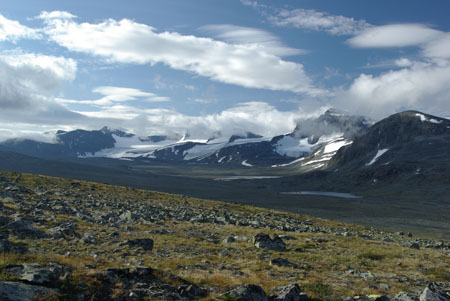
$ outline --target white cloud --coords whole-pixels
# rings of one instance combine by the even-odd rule
[[[192,138],[199,139],[207,139],[218,135],[222,135],[226,137],[235,134],[244,134],[248,131],[265,136],[273,136],[290,132],[295,128],[297,120],[301,119],[305,119],[312,116],[317,116],[323,109],[311,113],[307,113],[301,110],[291,111],[279,111],[274,107],[264,102],[246,102],[218,113],[201,116],[188,116],[172,110],[162,109],[147,109],[141,110],[134,107],[119,105],[106,108],[100,111],[84,112],[77,112],[92,118],[106,118],[102,121],[109,126],[108,119],[116,118],[111,125],[113,127],[121,127],[126,128],[140,135],[163,134],[173,136],[187,134]]]
[[[277,26],[286,27],[290,27],[309,30],[319,31],[323,31],[333,35],[353,35],[371,27],[365,20],[355,20],[355,19],[339,15],[335,15],[310,9],[278,9],[255,1],[245,0],[241,0],[242,4],[252,7],[257,10],[273,24]]]
[[[113,106],[117,102],[124,102],[136,100],[142,100],[148,102],[165,102],[170,101],[170,98],[162,96],[149,92],[145,92],[138,89],[122,87],[108,86],[103,86],[95,88],[91,91],[105,96],[101,98],[94,100],[73,100],[58,98],[57,100],[62,103],[83,104],[95,105],[104,107]]]
[[[50,143],[55,143],[55,132],[44,132],[44,133],[37,131],[25,130],[9,129],[4,127],[8,125],[3,124],[1,125],[2,129],[0,129],[0,142],[11,139],[28,139],[41,142]]]
[[[42,11],[40,15],[36,18],[41,19],[47,20],[50,19],[72,19],[77,18],[76,16],[68,12],[64,11],[51,11],[53,12]]]
[[[279,56],[268,52],[265,47],[257,44],[236,45],[210,39],[178,34],[173,32],[165,32],[157,33],[153,27],[125,19],[118,21],[110,19],[99,24],[77,23],[70,19],[47,18],[45,21],[47,25],[45,31],[53,41],[71,50],[103,57],[113,62],[141,64],[150,64],[163,63],[174,69],[192,72],[216,81],[243,86],[243,87],[290,91],[298,93],[305,93],[313,95],[323,93],[321,89],[316,88],[305,72],[301,64],[282,60]]]
[[[77,62],[73,59],[62,57],[58,57],[45,55],[32,53],[24,53],[20,51],[10,51],[2,53],[0,57],[10,65],[16,68],[27,67],[52,73],[55,78],[63,80],[74,80],[77,70]]]
[[[394,24],[392,25],[377,26],[368,29],[358,34],[354,37],[348,40],[349,44],[354,47],[367,48],[399,47],[414,46],[421,45],[434,40],[442,36],[443,32],[432,29],[427,26],[420,24]]]
[[[425,56],[433,58],[439,58],[450,59],[450,33],[447,32],[447,33],[440,35],[439,38],[431,41],[424,46],[423,53]]]
[[[0,15],[0,41],[12,41],[14,42],[21,38],[38,39],[40,36],[36,30],[30,28],[23,25],[16,21],[8,19],[1,14]]]
[[[362,31],[372,26],[363,20],[357,20],[339,15],[334,15],[309,9],[300,9],[288,10],[284,9],[274,15],[270,15],[268,18],[274,25],[298,28],[319,31],[324,31],[334,35],[351,35]]]
[[[66,59],[62,57],[58,57],[35,54],[17,53],[5,53],[0,55],[0,107],[3,111],[8,110],[21,110],[26,108],[29,110],[35,110],[44,104],[49,103],[49,98],[60,86],[63,80],[69,80],[73,79],[76,69],[76,62],[70,59]]]
[[[285,56],[303,54],[307,52],[304,50],[291,48],[284,45],[283,44],[278,37],[266,31],[259,29],[226,24],[221,24],[219,25],[209,25],[201,27],[201,30],[211,34],[216,38],[225,42],[235,44],[246,45],[255,44],[264,47],[268,53],[271,53],[280,56]]]
[[[362,74],[356,79],[347,90],[343,90],[337,93],[337,97],[334,103],[337,107],[344,108],[350,111],[378,118],[382,118],[389,114],[400,111],[410,109],[418,110],[439,115],[450,114],[450,87],[448,84],[450,81],[450,63],[444,65],[440,64],[419,62],[410,62],[411,66],[397,70],[392,70],[377,76]]]

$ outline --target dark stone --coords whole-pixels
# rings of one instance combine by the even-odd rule
[[[273,239],[268,235],[263,233],[259,233],[253,238],[253,242],[256,247],[266,249],[278,251],[285,251],[286,249],[286,245],[281,238],[280,238],[276,235],[275,234]]]
[[[129,240],[124,243],[120,244],[123,245],[128,245],[131,247],[141,247],[145,250],[151,251],[152,250],[154,245],[154,241],[151,239],[145,238],[143,239],[139,239]]]
[[[267,301],[268,299],[266,294],[263,289],[259,286],[250,284],[245,286],[240,286],[229,291],[222,295],[224,297],[232,298],[233,300],[240,301]]]

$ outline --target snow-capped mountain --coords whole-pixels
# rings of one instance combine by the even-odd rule
[[[315,167],[314,161],[321,162],[328,160],[341,146],[349,144],[355,136],[365,132],[368,126],[367,118],[340,113],[335,110],[329,110],[317,119],[309,119],[300,121],[291,133],[274,137],[265,137],[249,132],[243,135],[234,135],[227,137],[218,134],[212,138],[202,140],[192,139],[187,135],[174,137],[162,136],[141,137],[118,130],[106,128],[96,131],[77,130],[68,132],[58,131],[54,143],[47,143],[16,139],[3,142],[0,146],[19,152],[40,157],[73,157],[84,158],[101,157],[126,160],[220,164],[234,164],[250,167],[255,165],[274,166],[286,165],[301,159]]]

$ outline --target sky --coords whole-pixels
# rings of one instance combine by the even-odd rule
[[[55,130],[98,129],[104,126],[126,130],[141,136],[164,134],[168,135],[187,134],[193,138],[208,138],[212,136],[238,134],[247,130],[267,137],[290,132],[298,120],[315,117],[332,107],[354,114],[367,115],[375,121],[400,111],[412,109],[444,117],[450,115],[450,3],[446,0],[365,0],[294,0],[265,1],[243,0],[161,0],[104,1],[17,0],[0,3],[0,140],[17,137],[31,137],[45,141],[53,139]]]

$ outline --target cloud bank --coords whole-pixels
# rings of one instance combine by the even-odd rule
[[[45,30],[49,38],[61,46],[73,51],[85,53],[101,57],[111,62],[134,64],[153,64],[162,63],[173,69],[187,71],[222,83],[233,84],[249,88],[257,88],[286,91],[316,95],[324,92],[315,87],[301,64],[283,60],[275,53],[270,53],[273,49],[257,43],[245,44],[232,44],[207,38],[179,34],[174,32],[156,32],[155,28],[126,19],[119,21],[111,19],[96,24],[75,22],[73,16],[67,17],[64,12],[43,12],[40,17],[47,25]]]

